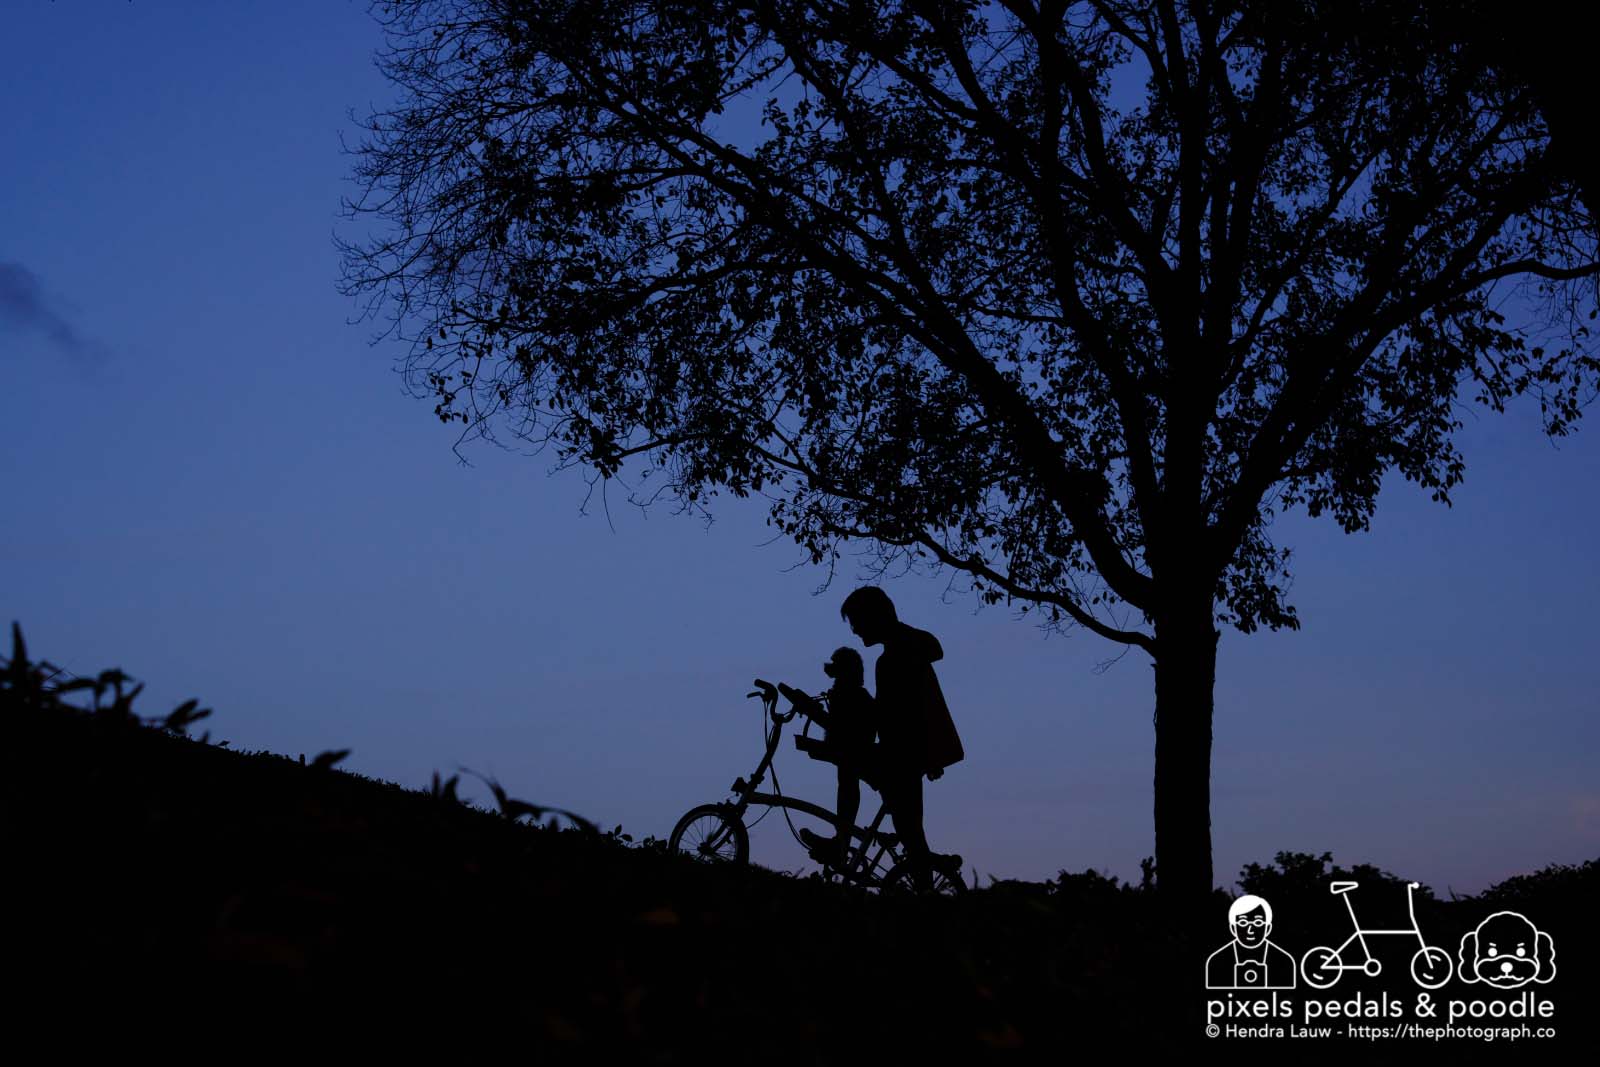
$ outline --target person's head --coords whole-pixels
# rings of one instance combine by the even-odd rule
[[[1228,914],[1229,925],[1235,939],[1245,948],[1255,948],[1266,940],[1272,929],[1272,910],[1270,904],[1261,897],[1247,894],[1236,899],[1230,907]]]
[[[864,666],[861,656],[854,650],[847,647],[840,647],[833,652],[831,658],[823,666],[824,673],[835,680],[836,684],[847,686],[861,686],[864,681]]]
[[[841,606],[840,613],[866,647],[881,643],[887,630],[897,619],[894,605],[888,596],[879,586],[863,586],[848,595]]]

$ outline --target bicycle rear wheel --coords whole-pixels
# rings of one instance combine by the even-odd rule
[[[747,829],[730,808],[721,804],[707,804],[693,808],[680,819],[672,831],[668,842],[670,851],[685,853],[705,862],[745,864],[748,860],[749,846]]]

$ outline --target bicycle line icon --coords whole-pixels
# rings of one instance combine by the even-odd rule
[[[1330,892],[1343,898],[1351,920],[1353,932],[1339,947],[1318,946],[1306,951],[1301,960],[1301,975],[1312,988],[1329,989],[1348,971],[1358,971],[1370,977],[1380,975],[1383,966],[1367,945],[1367,938],[1392,935],[1415,937],[1420,946],[1411,958],[1410,970],[1413,980],[1422,988],[1432,990],[1440,988],[1449,981],[1453,968],[1452,955],[1443,948],[1426,943],[1416,916],[1414,894],[1421,884],[1415,881],[1407,883],[1407,906],[1411,924],[1407,929],[1363,929],[1355,913],[1349,894],[1360,885],[1354,881],[1334,881],[1330,886]],[[1346,962],[1345,955],[1352,945],[1359,945],[1364,958],[1359,962]]]

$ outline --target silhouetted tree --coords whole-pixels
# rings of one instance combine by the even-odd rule
[[[1503,0],[1482,0],[1475,4],[1463,4],[1463,34],[1478,61],[1507,81],[1510,92],[1526,92],[1548,127],[1552,165],[1574,183],[1593,219],[1600,210],[1600,158],[1593,150],[1592,34],[1584,32],[1573,21],[1573,9],[1558,0],[1522,0],[1514,5]]]
[[[1396,470],[1443,502],[1460,479],[1458,392],[1498,411],[1513,395],[1537,393],[1549,433],[1564,433],[1589,395],[1597,369],[1583,317],[1594,318],[1595,225],[1551,155],[1547,127],[1527,88],[1481,58],[1473,4],[1382,0],[1095,0],[1085,3],[616,2],[406,0],[380,5],[390,41],[380,65],[403,95],[369,121],[354,173],[365,194],[349,208],[392,224],[372,241],[346,245],[346,285],[412,343],[405,368],[440,416],[492,440],[497,425],[609,480],[639,456],[638,502],[667,495],[696,510],[719,490],[768,496],[772,521],[824,564],[854,538],[895,559],[955,567],[990,603],[1003,598],[1149,653],[1155,665],[1155,830],[1158,885],[1192,900],[1211,888],[1209,777],[1218,624],[1249,631],[1298,625],[1285,593],[1289,552],[1269,539],[1272,516],[1293,506],[1365,530],[1385,471]]]

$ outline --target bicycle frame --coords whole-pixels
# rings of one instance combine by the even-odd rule
[[[1398,935],[1411,935],[1417,938],[1420,948],[1426,949],[1427,945],[1422,935],[1415,913],[1414,892],[1420,883],[1412,882],[1407,885],[1407,904],[1411,925],[1410,929],[1386,930],[1377,929],[1363,930],[1354,912],[1350,891],[1341,893],[1351,919],[1354,932],[1335,950],[1341,957],[1340,970],[1361,970],[1366,968],[1365,962],[1361,965],[1345,965],[1342,961],[1342,953],[1353,941],[1360,944],[1366,961],[1371,961],[1374,957],[1364,938],[1371,936]]]
[[[741,822],[748,808],[754,805],[800,812],[834,826],[838,825],[836,813],[814,802],[757,791],[772,764],[785,725],[799,713],[798,707],[785,714],[778,712],[776,688],[760,690],[766,718],[773,724],[767,735],[766,747],[761,760],[748,782],[741,776],[730,787],[739,799],[730,806],[733,815]],[[897,838],[880,828],[888,809],[881,801],[876,816],[865,830],[858,826],[851,826],[851,840],[860,842],[849,850],[844,868],[826,868],[852,881],[871,882],[884,873],[886,856],[897,863],[901,857],[892,849]],[[714,837],[709,843],[714,848],[718,842]],[[826,703],[826,694],[816,697]]]

